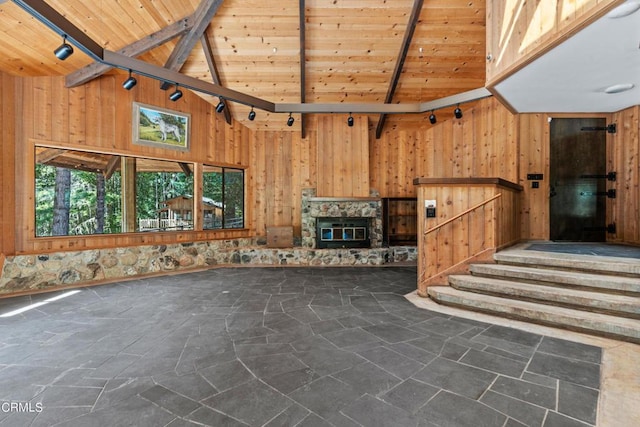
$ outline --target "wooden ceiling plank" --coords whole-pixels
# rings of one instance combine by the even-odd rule
[[[205,30],[201,37],[201,43],[204,53],[206,59],[209,67],[209,71],[211,75],[213,82],[214,83],[220,86],[222,86],[217,66],[214,57],[207,30]],[[231,125],[232,123],[230,110],[228,105],[223,111],[227,124]]]
[[[306,21],[305,0],[299,0],[299,27],[300,35],[299,33],[300,41],[300,101],[303,105],[306,101],[306,41],[305,37],[306,29]],[[305,115],[301,113],[300,121],[301,119],[301,138],[306,138],[305,119]]]
[[[120,162],[121,156],[119,156],[113,155],[115,156],[110,156],[110,157],[105,168],[104,167],[103,175],[105,179],[105,180],[109,180],[113,174],[114,172],[120,168]]]
[[[422,10],[423,0],[414,0],[414,3],[409,21],[406,28],[401,48],[385,99],[385,103],[391,103],[402,71],[402,70],[406,56],[410,46],[413,35],[419,19],[421,10]],[[386,118],[386,114],[381,114],[376,129],[376,140],[381,137]]]
[[[183,35],[165,63],[165,68],[175,71],[179,71],[187,60],[195,45],[200,39],[224,0],[203,0],[194,13],[194,26],[184,35]],[[172,84],[164,81],[160,87],[164,90],[168,89]]]
[[[119,50],[117,52],[124,55],[135,57],[145,53],[189,31],[193,26],[194,20],[193,16],[182,19],[142,39],[138,40]],[[83,68],[66,76],[66,87],[71,88],[84,84],[96,78],[112,69],[113,67],[99,62],[95,62]]]

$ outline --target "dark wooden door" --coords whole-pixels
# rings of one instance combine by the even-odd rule
[[[603,128],[607,125],[604,118],[559,119],[555,118],[551,121],[550,132],[550,240],[597,242],[606,240],[606,195],[607,180],[593,177],[597,175],[606,175],[606,131],[581,130],[585,128]]]

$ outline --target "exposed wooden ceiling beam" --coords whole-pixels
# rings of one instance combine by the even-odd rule
[[[41,152],[36,155],[36,163],[41,164],[45,164],[54,159],[58,157],[66,152],[66,150],[60,149],[49,148]]]
[[[224,0],[202,0],[198,7],[194,13],[194,23],[192,28],[184,35],[181,38],[165,63],[165,68],[175,71],[179,71],[185,63],[194,47],[204,33],[223,1]],[[168,82],[164,82],[160,85],[163,90],[166,90],[172,85]]]
[[[120,167],[120,162],[121,156],[120,156],[115,155],[110,157],[104,170],[103,173],[105,180],[109,180],[115,171],[119,169]]]
[[[181,169],[185,174],[187,176],[191,176],[192,172],[190,167],[189,164],[181,162],[178,163]]]
[[[305,0],[299,0],[299,21],[300,43],[300,101],[303,105],[306,101],[306,41],[305,37],[306,29],[306,23]],[[306,138],[305,119],[305,115],[301,113],[301,138]]]
[[[411,42],[422,8],[423,0],[414,0],[414,4],[412,10],[405,32],[402,44],[395,67],[385,99],[385,103],[391,103],[398,83]],[[376,129],[376,138],[380,139],[386,118],[386,114],[381,114]]]
[[[193,15],[182,19],[158,31],[132,43],[116,52],[127,56],[136,57],[149,51],[189,31],[193,26]],[[113,66],[99,62],[94,62],[66,76],[66,87],[70,88],[84,84],[111,70]]]
[[[213,55],[212,49],[208,35],[206,29],[201,38],[201,43],[204,53],[206,59],[208,64],[211,76],[214,84],[221,86],[221,83],[218,70]],[[232,124],[231,115],[229,105],[227,105],[223,112],[226,122],[230,125]]]

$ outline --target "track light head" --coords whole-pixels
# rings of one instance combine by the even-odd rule
[[[347,120],[347,123],[349,127],[353,127],[354,123],[354,119],[351,114],[351,112]]]
[[[63,43],[58,47],[54,50],[54,53],[57,58],[61,60],[65,60],[66,59],[74,53],[74,50],[72,46],[66,42],[67,37],[66,33],[64,36],[63,34]]]
[[[225,108],[225,104],[222,98],[220,98],[220,100],[216,107],[216,112],[219,113],[223,112]]]
[[[459,104],[454,111],[454,114],[455,118],[459,119],[462,118],[463,114],[461,108],[460,110]]]
[[[180,99],[183,95],[182,91],[179,88],[177,84],[176,85],[176,90],[172,93],[169,95],[169,99],[174,102],[175,102]]]
[[[251,121],[255,120],[256,114],[253,107],[252,106],[251,110],[248,115],[248,119]]]
[[[122,85],[124,89],[129,90],[136,86],[137,82],[137,79],[132,76],[132,72],[133,71],[129,70],[129,77],[124,81]]]
[[[293,126],[295,119],[293,118],[291,113],[290,112],[289,117],[287,120],[287,126],[291,127],[292,126]]]
[[[431,124],[436,124],[437,120],[437,118],[433,111],[432,111],[430,115],[429,116],[429,120]]]

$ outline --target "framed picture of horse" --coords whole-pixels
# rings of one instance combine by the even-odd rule
[[[190,124],[190,114],[170,110],[135,102],[133,104],[133,143],[140,145],[148,145],[179,150],[189,150]]]

